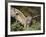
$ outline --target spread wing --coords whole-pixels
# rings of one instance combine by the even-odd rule
[[[16,9],[15,10],[15,19],[19,21],[20,23],[25,24],[26,24],[26,19],[25,21],[26,18],[22,12],[20,10]]]

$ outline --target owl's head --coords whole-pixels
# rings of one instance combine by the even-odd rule
[[[11,15],[12,17],[19,16],[21,14],[19,10],[15,8],[11,8]]]

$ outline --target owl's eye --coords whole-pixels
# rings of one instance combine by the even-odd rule
[[[16,13],[16,15],[19,15],[19,13]]]

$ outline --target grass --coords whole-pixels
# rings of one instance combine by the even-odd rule
[[[34,19],[31,25],[31,26],[28,27],[28,30],[26,27],[25,30],[22,28],[24,28],[24,24],[23,26],[22,24],[15,21],[12,25],[11,23],[11,31],[31,31],[34,30],[32,31],[36,30],[40,30],[41,28],[40,29],[41,25],[40,22],[36,22]]]

